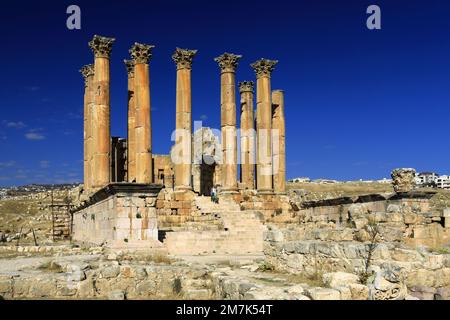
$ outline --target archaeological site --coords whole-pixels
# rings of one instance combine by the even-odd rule
[[[2,3],[0,102],[0,317],[50,316],[105,319],[108,311],[116,318],[214,318],[307,320],[329,316],[386,317],[394,315],[387,308],[399,307],[400,317],[409,319],[416,308],[443,317],[450,297],[450,147],[449,133],[450,105],[450,1],[435,0],[357,1],[316,0],[178,1],[107,0],[49,1],[20,0]]]
[[[136,42],[129,50],[130,57],[124,61],[123,76],[127,81],[127,137],[111,137],[111,94],[110,59],[116,39],[96,35],[89,43],[94,62],[81,68],[84,84],[84,184],[71,189],[13,196],[0,201],[0,209],[10,208],[13,200],[27,205],[27,215],[2,216],[0,222],[0,298],[6,299],[223,300],[450,300],[450,208],[437,191],[415,186],[415,169],[402,168],[392,171],[392,183],[384,184],[381,190],[362,189],[356,192],[335,192],[309,191],[297,183],[286,181],[286,143],[285,92],[270,81],[279,61],[262,58],[247,66],[240,64],[241,55],[226,52],[213,59],[217,64],[217,81],[220,85],[220,104],[210,112],[220,112],[221,130],[203,127],[193,131],[191,74],[194,69],[198,50],[176,48],[171,58],[176,76],[176,117],[166,122],[175,124],[174,141],[170,154],[153,154],[152,143],[160,134],[153,130],[150,88],[150,64],[155,46]],[[253,68],[255,80],[237,81],[237,68]]]

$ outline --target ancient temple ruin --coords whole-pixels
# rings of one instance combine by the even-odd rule
[[[261,59],[251,64],[256,76],[256,99],[254,95],[254,81],[236,82],[236,72],[241,55],[225,53],[214,59],[219,65],[221,90],[220,103],[221,123],[220,134],[214,134],[210,128],[201,128],[193,133],[192,120],[191,78],[193,61],[197,51],[177,48],[172,56],[176,69],[176,101],[175,142],[169,155],[154,155],[152,151],[152,134],[149,66],[154,45],[135,43],[129,51],[131,58],[124,61],[128,82],[128,127],[127,138],[110,137],[110,57],[115,39],[95,35],[89,45],[94,54],[94,63],[80,69],[85,81],[84,108],[84,204],[74,211],[74,239],[87,242],[130,242],[138,240],[148,244],[158,246],[158,229],[189,231],[188,225],[198,222],[198,216],[220,212],[224,214],[232,212],[247,216],[257,203],[257,209],[266,216],[290,210],[290,205],[285,193],[285,137],[284,94],[282,90],[271,90],[271,76],[277,61]],[[219,190],[220,203],[213,213],[202,203],[201,196],[208,196],[213,185]],[[236,90],[240,95],[240,134],[238,140]],[[209,225],[206,221],[201,228],[208,229]],[[229,218],[222,217],[222,224]]]

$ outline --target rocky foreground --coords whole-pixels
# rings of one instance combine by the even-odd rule
[[[270,222],[260,217],[264,228],[263,253],[257,256],[200,254],[185,256],[169,255],[165,246],[145,251],[129,251],[102,246],[82,247],[70,242],[53,242],[48,239],[48,229],[43,228],[38,235],[38,246],[34,243],[32,233],[0,243],[0,298],[5,299],[278,299],[301,300],[450,300],[450,211],[443,206],[427,200],[426,193],[411,195],[417,198],[397,198],[391,194],[381,194],[311,200],[300,198],[297,190],[289,193],[291,205],[295,210],[289,213],[271,217]],[[17,222],[12,214],[1,216],[10,223],[8,237],[18,231],[12,229],[46,218],[40,210],[30,210],[28,221],[26,211]]]

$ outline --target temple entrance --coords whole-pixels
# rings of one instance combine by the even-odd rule
[[[209,196],[211,195],[211,190],[214,185],[214,179],[216,164],[213,158],[209,156],[204,155],[203,160],[200,166],[200,195]]]

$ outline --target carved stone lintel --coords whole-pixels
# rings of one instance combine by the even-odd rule
[[[225,53],[220,56],[214,59],[219,65],[221,69],[221,72],[235,72],[238,65],[238,62],[241,57],[242,59],[242,55],[238,55],[230,53]]]
[[[134,76],[134,65],[135,65],[133,60],[126,60],[125,58],[124,62],[127,70],[127,73],[129,78],[133,78]]]
[[[177,65],[177,69],[191,69],[192,67],[193,58],[197,52],[197,50],[192,50],[186,49],[176,48],[176,50],[172,56],[172,58],[176,64]]]
[[[109,58],[112,51],[112,46],[115,41],[115,39],[113,38],[109,38],[96,35],[94,35],[93,39],[89,42],[89,46],[93,51],[96,58]]]
[[[369,278],[369,300],[405,300],[408,291],[406,285],[404,281],[405,279],[404,272],[399,268],[391,267],[393,266],[384,265],[385,269],[381,269],[378,271],[374,272],[373,276]]]
[[[152,56],[152,49],[156,46],[145,44],[135,43],[129,51],[133,60],[135,64],[148,64]]]
[[[271,76],[271,72],[273,71],[275,66],[278,62],[277,60],[276,60],[261,59],[250,65],[254,69],[257,78],[264,77],[269,77]]]
[[[398,193],[401,192],[407,192],[412,191],[415,187],[415,178],[416,170],[411,168],[400,168],[392,171],[391,175],[393,182],[394,191]]]
[[[254,89],[254,82],[252,81],[242,81],[244,82],[239,82],[239,90],[241,94],[245,92],[249,92],[253,93]]]
[[[86,88],[88,83],[88,78],[93,76],[94,74],[94,65],[92,64],[88,64],[90,65],[86,65],[81,68],[80,72],[83,76],[85,83]]]

